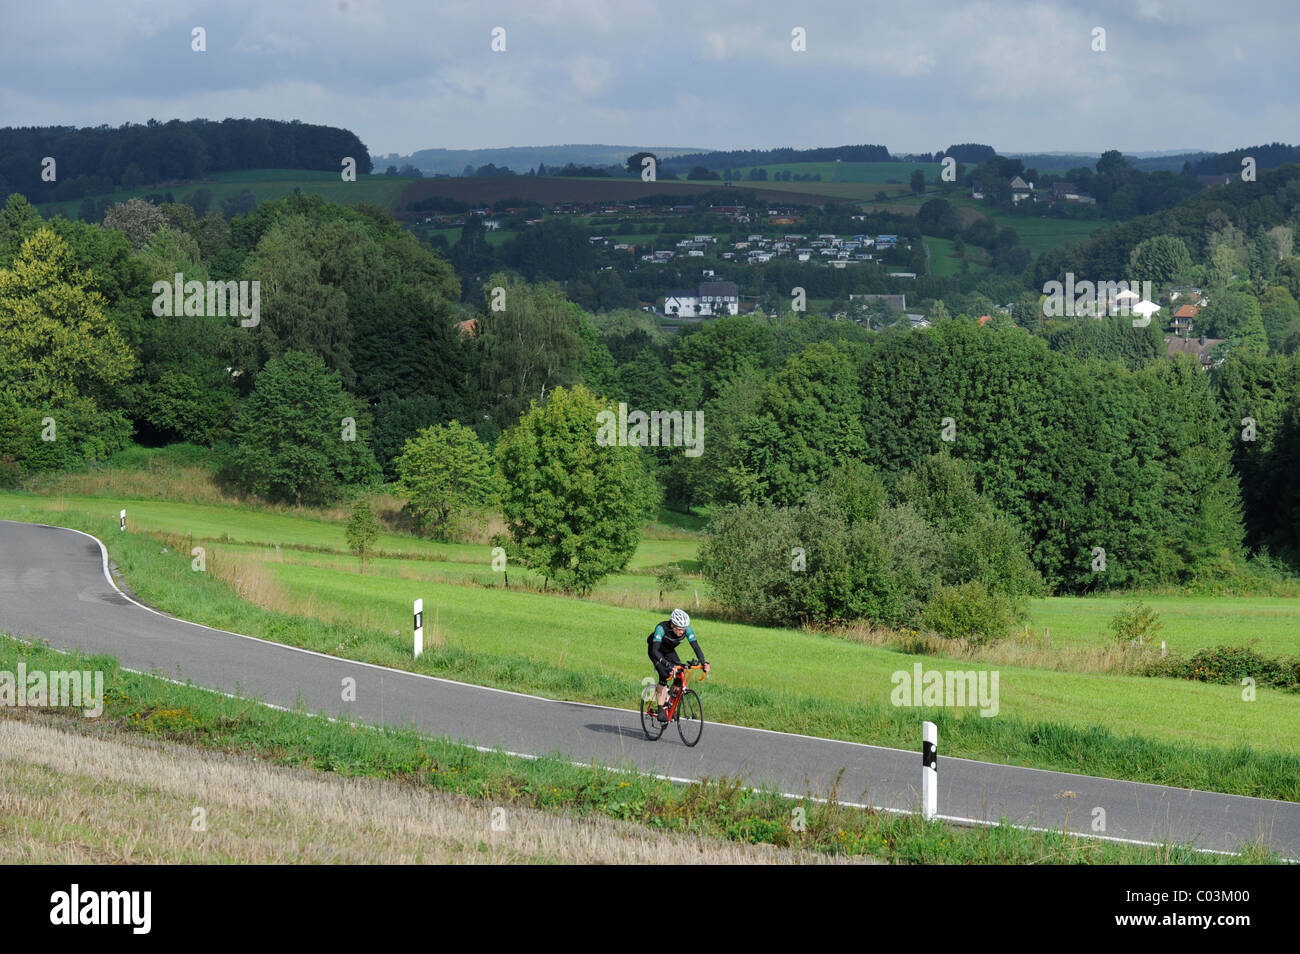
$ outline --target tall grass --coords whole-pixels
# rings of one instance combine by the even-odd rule
[[[1027,626],[1004,639],[990,644],[972,644],[969,640],[948,638],[929,632],[907,629],[882,628],[863,623],[852,626],[827,629],[828,635],[864,645],[887,647],[911,654],[934,656],[995,665],[1015,666],[1062,672],[1132,675],[1145,674],[1153,663],[1160,659],[1160,647],[1152,644],[1114,643],[1078,648],[1052,647],[1049,632]]]
[[[212,451],[190,445],[174,445],[158,449],[131,447],[112,456],[104,463],[91,463],[84,471],[39,473],[24,479],[20,489],[57,500],[65,496],[105,497],[238,507],[250,507],[275,513],[345,523],[350,513],[348,501],[323,507],[270,502],[242,492],[218,479]],[[371,495],[372,504],[382,525],[391,532],[410,532],[410,520],[404,512],[405,499],[388,492],[378,492]]]

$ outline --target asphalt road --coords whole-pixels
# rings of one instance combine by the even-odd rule
[[[70,530],[0,520],[0,632],[46,641],[53,647],[111,654],[125,666],[288,707],[301,701],[309,711],[366,723],[419,727],[420,731],[515,753],[561,755],[576,761],[631,767],[679,780],[729,776],[791,794],[824,797],[835,787],[840,801],[896,810],[917,810],[921,773],[919,719],[914,752],[708,722],[698,747],[686,748],[672,726],[657,743],[645,739],[635,710],[557,701],[404,672],[328,656],[194,624],[142,607],[110,582],[107,554],[95,538]],[[1004,816],[1010,823],[1093,834],[1094,808],[1105,809],[1105,837],[1146,842],[1187,842],[1227,852],[1260,838],[1286,858],[1300,859],[1300,804],[1137,783],[945,757],[939,738],[939,810],[941,817],[995,823]],[[356,679],[356,702],[342,702],[343,679]],[[708,718],[708,683],[701,692]],[[629,684],[629,707],[639,687]]]

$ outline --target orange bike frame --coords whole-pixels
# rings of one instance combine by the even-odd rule
[[[703,671],[703,666],[697,662],[689,665],[684,664],[674,667],[669,678],[669,699],[668,718],[670,722],[674,717],[677,706],[689,681],[689,672],[693,670]],[[699,678],[708,678],[706,673]]]

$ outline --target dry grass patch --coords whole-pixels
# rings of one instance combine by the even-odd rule
[[[501,808],[495,830],[493,804],[395,783],[325,776],[170,744],[92,736],[23,718],[3,717],[0,726],[0,863],[456,863],[606,863],[661,864],[846,863],[844,858],[660,832],[641,825],[597,817],[582,819],[518,807]],[[206,830],[195,830],[196,808],[203,809]]]
[[[240,503],[242,498],[230,494],[217,484],[208,468],[173,464],[156,464],[152,463],[144,468],[115,468],[76,473],[52,473],[35,475],[24,482],[24,490],[56,498],[63,495],[100,497],[113,496],[131,499],[153,499],[200,504],[232,505]]]
[[[981,663],[1069,672],[1126,675],[1142,674],[1150,663],[1160,658],[1159,646],[1154,644],[1119,643],[1070,649],[1052,647],[1049,633],[1027,627],[993,644],[977,645],[963,639],[949,639],[930,632],[883,628],[864,623],[825,631],[830,635],[866,645],[896,648],[907,653],[973,661]]]

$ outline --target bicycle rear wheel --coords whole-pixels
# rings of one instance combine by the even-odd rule
[[[691,689],[685,689],[676,709],[675,719],[683,742],[689,747],[696,745],[701,737],[704,723],[702,711],[702,703],[697,693]]]
[[[653,687],[649,687],[649,692],[643,689],[638,694],[638,705],[643,731],[649,740],[658,740],[665,730],[666,725],[658,721],[657,712],[653,713],[648,711],[655,703],[655,692]]]

